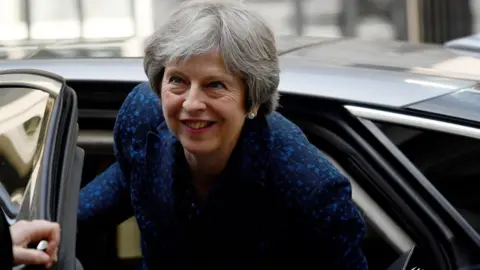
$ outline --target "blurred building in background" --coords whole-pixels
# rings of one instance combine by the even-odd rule
[[[475,18],[480,18],[480,0],[246,0],[245,2],[264,16],[278,35],[335,36],[361,37],[367,39],[392,39],[407,40],[415,42],[442,43],[451,39],[477,33],[480,27]],[[67,42],[73,41],[77,42],[96,43],[103,47],[105,42],[122,44],[122,52],[127,56],[140,54],[144,38],[165,22],[169,14],[183,0],[0,0],[0,46],[18,44],[22,45],[57,42],[61,40]]]

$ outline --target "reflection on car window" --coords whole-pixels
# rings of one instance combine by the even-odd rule
[[[44,137],[53,102],[49,95],[43,91],[21,88],[0,88],[0,185],[0,198],[2,209],[8,214],[10,206],[4,201],[9,199],[13,206],[18,207],[22,202],[28,184],[34,186],[42,156]]]
[[[480,199],[478,192],[480,185],[480,140],[455,135],[432,131],[426,131],[389,124],[381,123],[376,123],[384,132],[410,160],[432,183],[450,202],[479,233],[480,231]]]

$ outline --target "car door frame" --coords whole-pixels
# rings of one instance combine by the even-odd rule
[[[39,170],[39,184],[35,182],[33,201],[28,204],[24,203],[25,211],[15,219],[41,219],[58,222],[61,227],[61,241],[59,249],[59,258],[56,269],[78,269],[78,263],[75,258],[76,234],[76,223],[78,203],[78,196],[81,178],[81,168],[83,164],[83,151],[76,147],[78,133],[77,116],[78,112],[75,92],[67,86],[65,80],[61,77],[51,73],[39,70],[22,69],[0,71],[0,85],[6,87],[23,87],[48,93],[50,98],[55,99],[47,124],[47,130],[45,134],[41,168]],[[28,269],[37,267],[30,265],[17,266],[17,269]],[[77,174],[80,167],[80,175]]]
[[[439,264],[440,269],[455,269],[456,265],[454,259],[452,244],[450,240],[451,235],[447,226],[438,218],[433,210],[417,193],[408,183],[405,179],[414,177],[405,168],[378,140],[359,120],[344,108],[344,103],[334,100],[303,96],[292,96],[283,98],[281,112],[307,132],[315,133],[326,142],[331,144],[338,148],[349,148],[350,154],[349,158],[358,162],[358,166],[370,177],[370,181],[361,185],[370,187],[369,192],[375,192],[377,196],[383,198],[382,204],[395,209],[393,217],[404,230],[412,234],[412,238],[419,246],[428,247]],[[327,130],[330,134],[320,131]],[[344,145],[339,144],[342,140]]]
[[[344,107],[357,118],[378,140],[414,177],[410,179],[409,184],[415,187],[416,190],[452,232],[452,237],[456,243],[456,248],[468,253],[471,261],[458,261],[459,264],[480,264],[480,235],[456,209],[400,150],[381,130],[373,121],[429,131],[434,131],[476,139],[480,139],[480,129],[475,127],[477,125],[467,122],[471,125],[463,125],[461,120],[452,121],[448,121],[449,118],[440,117],[435,115],[418,114],[414,111],[406,110],[391,110],[348,105]],[[459,260],[463,258],[457,258]]]

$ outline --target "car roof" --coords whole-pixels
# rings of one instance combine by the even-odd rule
[[[393,41],[370,41],[355,39],[282,36],[276,39],[279,54],[281,73],[279,89],[281,92],[343,100],[350,102],[396,107],[401,107],[464,89],[473,87],[476,83],[477,74],[447,69],[448,63],[467,59],[478,64],[479,60],[471,57],[461,56],[438,45],[412,44]],[[70,80],[128,81],[133,82],[147,81],[141,58],[94,58],[36,59],[30,56],[30,59],[7,60],[0,61],[0,69],[15,69],[19,68],[40,69],[58,74]],[[59,45],[50,45],[49,49],[54,48]],[[89,47],[83,43],[82,47]],[[80,45],[70,44],[74,47]]]
[[[281,59],[281,75],[279,88],[281,92],[335,99],[350,102],[393,107],[401,107],[474,86],[475,82],[464,80],[445,78],[444,77],[377,69],[362,68],[336,65],[327,65],[319,61],[302,58],[295,59],[294,58]]]

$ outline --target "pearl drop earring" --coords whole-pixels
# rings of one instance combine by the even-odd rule
[[[255,117],[255,113],[251,112],[248,114],[248,118],[251,119],[253,119]]]

